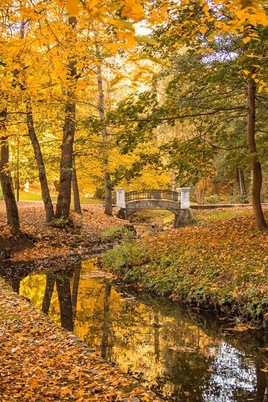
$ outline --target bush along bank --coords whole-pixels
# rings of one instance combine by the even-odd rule
[[[105,253],[103,257],[103,268],[113,272],[117,279],[140,289],[166,296],[173,300],[185,302],[203,309],[216,310],[219,314],[238,317],[241,321],[268,330],[268,231],[256,231],[253,216],[241,216],[221,221],[209,222],[200,226],[193,226],[176,229],[133,242],[128,242]]]

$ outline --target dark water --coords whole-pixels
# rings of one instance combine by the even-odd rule
[[[199,402],[243,402],[248,401],[263,402],[268,400],[268,334],[251,330],[236,332],[230,330],[234,323],[216,320],[216,317],[200,315],[197,311],[191,311],[169,302],[151,297],[132,294],[125,290],[112,286],[110,280],[96,265],[96,260],[92,259],[76,265],[70,272],[32,275],[23,279],[20,284],[20,294],[30,299],[32,303],[46,312],[57,322],[66,328],[74,331],[80,338],[99,351],[104,358],[119,365],[123,370],[130,373],[160,396],[166,401]]]

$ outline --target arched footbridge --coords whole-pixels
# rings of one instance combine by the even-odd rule
[[[124,189],[116,189],[116,205],[119,209],[118,214],[117,214],[119,218],[126,219],[135,212],[146,209],[163,209],[168,210],[174,213],[174,227],[178,227],[186,210],[189,211],[190,207],[189,197],[190,193],[190,187],[185,187],[183,188],[179,188],[175,191],[167,190],[149,190],[125,192]]]

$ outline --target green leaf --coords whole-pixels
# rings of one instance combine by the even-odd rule
[[[156,40],[148,36],[142,35],[139,35],[135,36],[136,41],[140,43],[146,43],[154,45],[157,44]]]

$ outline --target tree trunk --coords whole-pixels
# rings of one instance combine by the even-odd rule
[[[12,235],[17,235],[21,233],[20,229],[20,225],[19,214],[17,205],[13,189],[12,181],[10,173],[8,168],[9,160],[9,155],[8,138],[6,134],[6,128],[5,124],[7,113],[5,109],[0,112],[0,142],[1,146],[0,155],[0,177],[3,194],[6,206],[7,220],[8,225],[10,225]]]
[[[64,133],[62,147],[60,167],[60,174],[59,191],[56,208],[56,218],[63,218],[69,220],[71,197],[72,170],[73,151],[73,147],[75,131],[75,104],[70,97],[66,104],[65,111],[65,116]]]
[[[54,216],[53,204],[50,195],[48,183],[45,169],[43,157],[39,142],[35,131],[33,118],[32,107],[28,99],[26,106],[26,110],[27,122],[28,132],[33,148],[38,168],[39,175],[39,179],[41,187],[42,197],[44,204],[46,216],[46,220],[48,223],[52,221]]]
[[[72,180],[73,195],[74,203],[74,211],[77,213],[82,214],[81,205],[80,200],[78,183],[76,171],[75,162],[75,158],[73,155],[73,161]]]
[[[112,215],[112,191],[110,187],[110,174],[106,169],[104,172],[104,176],[105,194],[105,211],[104,211],[106,215]]]
[[[102,163],[103,167],[103,173],[105,192],[105,211],[104,211],[106,215],[112,215],[112,192],[110,180],[110,174],[108,170],[108,164],[107,147],[106,145],[108,137],[108,132],[105,124],[103,122],[101,132],[102,132],[103,148],[103,159]],[[101,59],[99,50],[98,45],[96,39],[95,44],[97,56],[99,60],[99,64],[97,65],[98,83],[98,104],[99,116],[100,120],[104,121],[105,115],[105,105],[104,94],[102,74]]]
[[[73,147],[75,132],[75,117],[76,113],[75,94],[75,90],[77,78],[76,67],[76,61],[71,57],[70,57],[68,69],[69,69],[69,85],[67,91],[67,98],[65,108],[65,121],[63,131],[63,140],[61,148],[60,176],[59,191],[56,208],[56,218],[60,219],[62,218],[67,221],[69,221],[70,215],[71,193],[72,175]],[[75,17],[69,17],[69,24],[73,30],[77,22]]]
[[[261,165],[258,159],[256,144],[255,139],[255,130],[256,108],[255,102],[256,94],[256,87],[255,83],[252,79],[248,85],[248,92],[247,96],[248,102],[248,112],[247,135],[247,140],[248,150],[251,157],[252,169],[253,176],[252,191],[252,204],[255,217],[256,225],[258,229],[267,229],[267,224],[265,220],[261,204],[262,173]]]
[[[244,173],[242,169],[238,167],[237,168],[237,180],[239,187],[240,195],[244,196],[248,195],[246,193],[246,189],[245,182]]]

